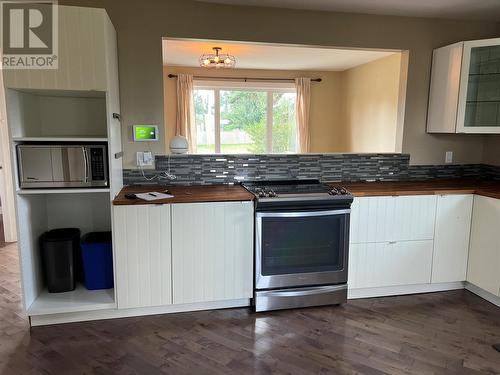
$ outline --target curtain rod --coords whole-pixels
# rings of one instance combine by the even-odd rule
[[[225,77],[203,76],[193,76],[193,78],[204,79],[225,80],[241,80],[245,81],[245,82],[250,80],[263,81],[287,81],[292,82],[295,80],[291,78],[268,78],[246,77]],[[321,82],[323,78],[314,78],[310,80],[313,82]],[[177,78],[177,74],[168,74],[168,78]]]

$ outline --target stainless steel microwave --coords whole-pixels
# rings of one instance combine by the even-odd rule
[[[45,188],[58,187],[62,188],[85,187],[108,187],[108,173],[107,150],[106,145],[47,144],[23,144],[17,146],[19,182],[21,188]]]

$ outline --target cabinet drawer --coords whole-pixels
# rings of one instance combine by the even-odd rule
[[[424,196],[367,197],[356,198],[352,206],[351,216],[350,237],[350,243],[356,243],[425,240],[432,240],[434,236],[435,215],[436,207],[436,196],[432,195],[426,195]]]
[[[363,288],[430,283],[431,277],[433,240],[426,240],[424,241],[413,241],[366,243],[362,244],[350,244],[349,257],[349,270],[348,283],[350,288]]]

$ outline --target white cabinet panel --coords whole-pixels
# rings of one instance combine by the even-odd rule
[[[430,283],[431,273],[433,240],[427,240],[425,241],[409,241],[376,243],[350,244],[349,259],[349,278],[348,280],[349,288],[363,288]]]
[[[467,281],[495,295],[499,295],[500,287],[500,200],[481,196],[474,196],[474,202],[471,237],[467,277]]]
[[[167,305],[172,303],[171,286],[171,230],[170,205],[132,205],[130,206],[114,206],[114,220],[113,224],[114,232],[114,247],[116,290],[117,303],[119,308],[128,308]]]
[[[105,43],[106,43],[105,54],[107,77],[107,95],[106,99],[107,113],[107,133],[109,141],[109,167],[111,196],[115,196],[120,191],[123,186],[123,176],[122,165],[123,157],[115,157],[115,155],[123,151],[122,147],[121,130],[122,126],[118,119],[113,118],[114,113],[120,114],[118,68],[117,36],[114,28],[106,13],[105,16],[107,20],[106,24]]]
[[[252,202],[222,202],[214,203],[172,204],[172,237],[173,287],[173,303],[177,304],[214,301],[229,299],[251,298],[253,291],[253,227],[254,219]]]
[[[466,277],[472,211],[473,195],[443,195],[438,197],[437,204],[435,233],[433,257],[432,278],[433,283],[445,282],[464,281]]]
[[[463,42],[459,42],[454,44],[433,50],[431,78],[427,122],[427,132],[432,133],[456,133],[456,122],[462,60]]]
[[[105,37],[105,28],[108,21],[105,9],[67,6],[58,6],[59,25],[58,36],[59,40],[58,49],[58,69],[39,70],[19,69],[3,70],[5,87],[15,88],[36,89],[83,90],[106,90]]]
[[[436,202],[436,196],[432,195],[427,195],[423,196],[370,197],[355,198],[352,208],[350,232],[350,243],[356,243],[417,240],[428,240],[433,239],[434,233]]]

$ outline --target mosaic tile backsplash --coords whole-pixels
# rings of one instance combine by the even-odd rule
[[[273,179],[299,179],[314,178],[323,181],[379,181],[422,180],[434,178],[457,178],[461,177],[478,178],[491,178],[500,179],[500,167],[496,167],[479,164],[461,165],[409,166],[409,154],[318,154],[296,155],[170,155],[160,155],[155,158],[156,170],[144,170],[146,177],[150,178],[155,175],[170,170],[171,174],[175,175],[177,179],[170,181],[165,179],[149,181],[143,178],[141,170],[137,169],[124,169],[124,181],[125,185],[144,184],[154,184],[160,182],[172,184],[206,184],[237,183],[244,180]]]

